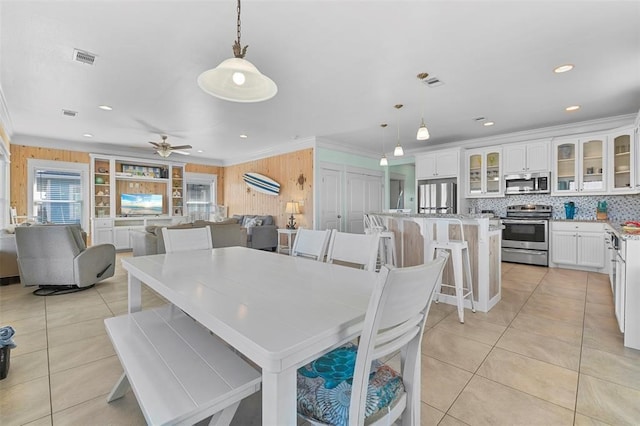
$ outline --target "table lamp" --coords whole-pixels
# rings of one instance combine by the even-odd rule
[[[296,224],[294,220],[294,214],[298,214],[300,213],[299,208],[299,203],[294,201],[291,201],[286,203],[285,213],[291,214],[291,215],[289,219],[289,223],[286,226],[287,229],[295,229]]]

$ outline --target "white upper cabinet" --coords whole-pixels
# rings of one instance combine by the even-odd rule
[[[553,142],[553,154],[554,166],[552,194],[559,195],[581,194],[579,195],[602,194],[607,192],[607,166],[606,157],[607,135],[591,135],[578,138],[557,140]]]
[[[609,160],[608,167],[609,191],[612,193],[633,193],[637,191],[635,177],[635,169],[636,165],[634,160],[636,156],[636,147],[634,143],[634,129],[630,126],[629,128],[619,129],[611,133],[609,137],[608,156]]]
[[[444,150],[421,155],[416,155],[415,163],[416,179],[457,177],[459,170],[459,150]]]
[[[502,147],[489,147],[476,150],[467,150],[465,158],[466,172],[466,193],[467,197],[499,197],[504,195],[502,180],[503,174],[501,170],[502,162]]]
[[[503,145],[503,174],[531,173],[536,172],[550,172],[549,149],[550,145],[549,141],[543,141],[541,142],[536,142],[520,144],[509,144]]]

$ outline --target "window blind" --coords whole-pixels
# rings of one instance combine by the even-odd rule
[[[70,224],[81,224],[83,205],[81,172],[37,169],[35,172],[35,184],[33,201],[34,203],[34,212],[38,222],[45,223]]]

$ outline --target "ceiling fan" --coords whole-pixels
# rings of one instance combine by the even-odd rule
[[[157,154],[165,158],[170,156],[172,152],[179,154],[186,155],[190,155],[190,153],[182,150],[187,149],[191,149],[192,147],[191,145],[187,145],[173,146],[167,142],[166,143],[167,137],[166,135],[162,135],[162,142],[159,143],[150,141],[148,142],[155,147]]]

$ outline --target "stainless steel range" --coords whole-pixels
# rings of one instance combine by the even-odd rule
[[[507,207],[507,215],[502,221],[504,228],[502,232],[502,260],[506,262],[522,263],[535,265],[548,266],[549,236],[549,220],[552,215],[552,207],[547,205],[515,205]]]

